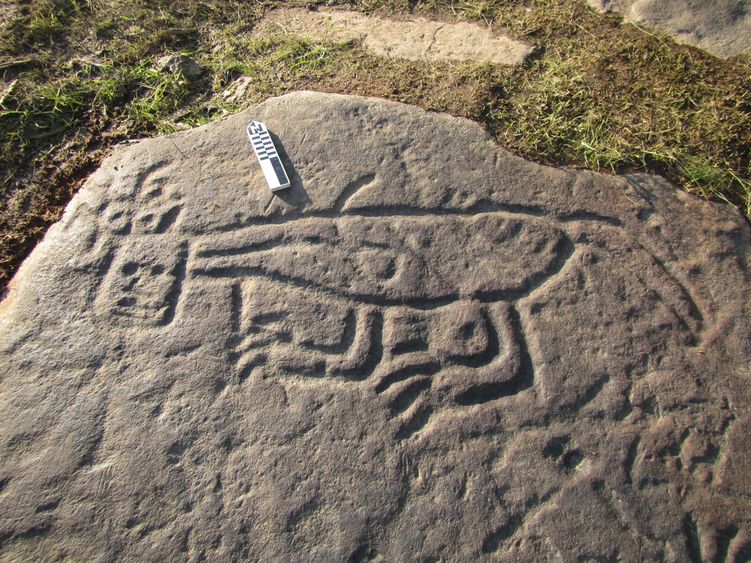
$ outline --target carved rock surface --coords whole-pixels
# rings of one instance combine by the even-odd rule
[[[511,156],[472,122],[380,100],[303,92],[281,97],[200,129],[119,147],[93,176],[21,269],[0,309],[0,560],[469,560],[743,561],[751,552],[749,228],[733,210],[689,197],[654,176],[616,177],[545,167]],[[270,194],[243,129],[251,119],[267,122],[293,182],[290,190]]]
[[[622,13],[626,21],[660,30],[674,37],[678,42],[699,47],[718,57],[728,57],[743,54],[751,54],[751,2],[747,0],[588,0],[589,4],[599,11],[612,10]]]

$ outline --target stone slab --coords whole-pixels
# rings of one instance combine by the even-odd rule
[[[751,3],[747,0],[588,0],[589,4],[599,11],[612,10],[622,13],[627,21],[659,30],[675,38],[678,42],[699,47],[718,57],[727,57],[751,53]]]
[[[250,110],[195,130],[119,147],[92,177],[21,269],[0,309],[0,560],[126,560],[498,560],[741,561],[751,550],[749,227],[733,210],[691,198],[652,176],[615,177],[545,167],[511,156],[472,122],[380,100],[303,92],[269,100]],[[289,191],[270,194],[244,132],[251,118],[268,124],[293,182]]]
[[[300,8],[273,10],[256,28],[255,33],[261,36],[281,31],[295,35],[339,42],[362,40],[364,47],[377,55],[412,60],[445,61],[471,61],[507,65],[521,64],[534,50],[530,45],[491,31],[486,27],[465,22],[449,23],[419,18],[396,20],[364,15],[358,12],[322,9],[314,11]]]

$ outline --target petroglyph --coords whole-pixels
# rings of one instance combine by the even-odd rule
[[[677,197],[666,183],[649,177],[617,178],[541,167],[506,154],[473,123],[386,102],[300,92],[269,101],[251,111],[196,131],[120,148],[78,195],[64,217],[26,263],[3,304],[0,323],[0,514],[0,552],[2,559],[194,559],[451,560],[744,560],[751,544],[748,456],[748,226],[727,209]],[[268,123],[293,185],[271,196],[244,135],[251,118]]]

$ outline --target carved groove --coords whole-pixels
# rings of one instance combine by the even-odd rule
[[[328,373],[333,376],[354,380],[363,380],[372,374],[380,362],[383,354],[382,340],[383,318],[380,311],[373,311],[361,316],[357,324],[357,331],[361,336],[354,341],[350,355],[340,360],[329,360]]]
[[[418,408],[412,416],[404,423],[400,427],[395,436],[397,440],[404,440],[410,438],[425,427],[428,423],[433,411],[433,407],[426,405]]]
[[[518,285],[495,290],[474,290],[463,293],[456,291],[445,291],[440,295],[427,297],[415,296],[402,297],[379,294],[367,294],[344,287],[336,288],[296,275],[280,272],[262,263],[256,264],[228,263],[221,261],[201,260],[191,270],[191,277],[232,278],[262,278],[298,288],[323,292],[335,298],[346,297],[360,303],[385,307],[399,305],[405,305],[420,309],[430,309],[439,307],[461,299],[470,299],[485,303],[517,300],[530,294],[550,278],[560,272],[573,254],[574,248],[573,242],[561,233],[556,233],[560,236],[551,250],[554,257],[546,267],[523,280]],[[239,256],[266,249],[266,243],[262,242],[257,245],[247,245],[224,249],[202,249],[198,254],[198,258],[225,257]],[[275,235],[273,246],[295,242],[295,237],[278,239]]]
[[[357,335],[356,318],[354,310],[350,310],[345,320],[345,325],[343,338],[341,342],[330,345],[321,344],[317,344],[313,342],[302,342],[301,346],[307,349],[321,352],[325,354],[339,355],[344,354],[349,350],[355,341],[356,333]]]
[[[485,349],[475,354],[467,356],[453,355],[448,356],[449,363],[453,365],[459,365],[472,368],[478,368],[486,365],[493,361],[499,353],[500,349],[498,334],[486,311],[482,311],[482,318],[488,333],[488,343]]]
[[[239,256],[247,253],[264,251],[272,249],[285,242],[284,235],[280,233],[261,242],[236,246],[234,247],[199,250],[196,254],[197,257],[204,258],[222,257]]]
[[[243,305],[242,288],[240,284],[233,284],[231,291],[231,321],[233,333],[238,333],[241,328]]]
[[[515,343],[518,348],[517,352],[519,364],[515,375],[509,381],[492,381],[483,383],[473,387],[459,394],[456,398],[456,403],[463,406],[475,405],[495,400],[518,393],[531,387],[534,382],[534,366],[529,353],[518,313],[514,307],[508,307],[508,324]]]
[[[202,269],[198,268],[191,271],[192,277],[203,276],[213,278],[262,278],[305,290],[313,290],[341,299],[343,293],[333,289],[315,284],[306,279],[294,276],[288,276],[259,267],[228,266]],[[359,303],[383,307],[402,305],[408,305],[417,309],[434,309],[456,301],[461,298],[457,293],[444,297],[409,298],[404,299],[367,295],[359,293],[346,292],[345,296]]]
[[[311,218],[334,218],[342,216],[367,217],[398,217],[407,215],[417,217],[448,216],[471,216],[483,213],[507,213],[511,215],[524,215],[529,217],[542,218],[548,214],[539,206],[507,205],[482,201],[464,209],[436,208],[418,208],[407,206],[378,206],[348,210],[339,209],[335,208],[304,213],[294,212],[282,215],[261,216],[224,225],[214,230],[218,232],[233,232],[252,226],[286,224],[299,220]],[[354,192],[346,197],[342,205],[352,197]],[[342,200],[341,195],[337,200]]]
[[[416,352],[428,351],[428,343],[422,339],[413,339],[395,344],[390,351],[394,355],[401,355]]]
[[[633,483],[632,476],[634,466],[637,455],[640,438],[637,436],[632,442],[629,447],[626,458],[624,462],[624,466],[626,477],[626,481],[629,485]]]
[[[405,411],[420,397],[421,393],[431,387],[432,383],[430,378],[418,379],[411,382],[392,399],[389,404],[389,409],[392,416],[399,414]]]
[[[684,523],[683,527],[686,540],[686,547],[688,552],[689,558],[692,563],[701,563],[702,560],[700,540],[698,530],[695,522],[691,514],[687,513],[684,518]]]
[[[488,554],[493,553],[499,550],[505,540],[510,539],[522,523],[521,518],[517,517],[512,519],[506,524],[497,528],[484,539],[481,549],[483,553]]]
[[[717,531],[717,545],[716,554],[713,560],[713,563],[722,563],[728,560],[729,550],[732,541],[738,533],[739,529],[736,525],[731,525]]]
[[[333,206],[333,211],[339,213],[345,208],[348,201],[358,192],[364,187],[370,184],[374,181],[375,175],[373,173],[364,175],[347,185],[341,192]]]
[[[167,308],[160,324],[165,325],[169,324],[175,319],[176,311],[181,296],[183,283],[186,277],[187,245],[185,244],[180,247],[178,257],[178,261],[173,270],[174,280],[166,300],[167,304]]]
[[[159,234],[163,234],[176,222],[179,215],[181,211],[181,205],[176,205],[164,213],[159,220],[159,221],[154,230],[154,233]]]
[[[556,259],[550,263],[546,269],[537,273],[527,281],[523,286],[516,288],[511,288],[497,291],[477,292],[471,296],[472,298],[481,302],[486,303],[501,301],[515,301],[527,296],[533,292],[549,279],[560,272],[573,254],[575,249],[573,242],[565,236],[557,242],[555,249]]]
[[[391,372],[383,378],[375,387],[375,392],[379,394],[385,391],[394,384],[418,375],[433,375],[439,372],[441,368],[439,361],[429,361],[404,366]]]

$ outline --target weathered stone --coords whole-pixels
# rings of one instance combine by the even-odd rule
[[[474,123],[379,100],[297,92],[200,129],[118,148],[86,185],[19,272],[0,311],[0,560],[463,560],[490,557],[503,560],[743,560],[751,548],[748,225],[732,210],[692,198],[649,176],[616,177],[543,167],[509,155]],[[270,194],[243,130],[252,118],[268,123],[294,182],[288,191]]]
[[[181,74],[184,78],[193,79],[200,77],[204,73],[204,69],[191,58],[183,55],[175,54],[162,56],[157,62],[157,68],[163,71],[167,71]]]
[[[249,88],[253,81],[253,78],[248,76],[241,76],[232,82],[222,93],[223,98],[228,102],[234,103],[242,100],[245,96]]]
[[[725,57],[751,53],[751,13],[749,9],[749,0],[588,0],[589,4],[599,11],[613,10],[622,13],[627,21],[657,29],[674,37],[678,42],[699,47],[718,57]]]
[[[377,55],[413,60],[448,61],[468,61],[485,62],[503,65],[516,65],[521,63],[534,51],[532,46],[499,34],[479,25],[462,22],[449,23],[419,18],[407,20],[393,20],[366,15],[356,12],[323,9],[316,11],[294,8],[272,11],[257,27],[256,33],[261,36],[281,30],[291,34],[341,42],[362,40],[364,47]]]

